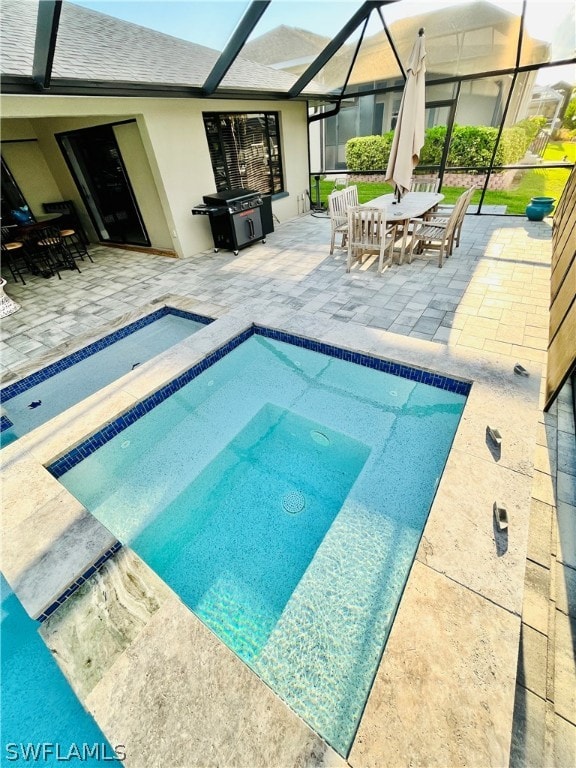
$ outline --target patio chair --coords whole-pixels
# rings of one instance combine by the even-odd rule
[[[348,229],[347,207],[346,203],[345,190],[332,192],[328,197],[328,208],[331,226],[331,233],[330,254],[332,255],[334,251],[336,235],[341,235],[341,241],[340,248],[344,248],[346,244]]]
[[[22,271],[27,268],[25,256],[24,244],[20,241],[14,239],[13,233],[14,227],[1,227],[1,245],[2,259],[7,265],[15,282],[18,282],[18,277],[25,286],[25,281],[22,275]]]
[[[36,230],[34,238],[35,245],[32,252],[36,258],[44,259],[49,268],[55,271],[60,276],[58,269],[62,268],[76,269],[80,274],[80,270],[75,260],[73,255],[69,250],[60,232],[59,228],[52,225]]]
[[[392,262],[395,227],[387,227],[385,209],[364,206],[349,207],[348,214],[348,254],[346,271],[350,272],[352,261],[357,258],[362,265],[365,256],[378,254],[378,276],[382,274],[383,269],[388,267]],[[385,255],[388,250],[389,254],[385,262]]]
[[[454,239],[455,247],[459,247],[460,243],[460,237],[462,228],[467,210],[469,207],[474,193],[478,187],[477,185],[473,185],[465,192],[465,198],[459,213],[459,219],[454,231]]]
[[[60,235],[63,239],[69,251],[77,258],[80,258],[83,262],[86,255],[90,261],[94,262],[79,233],[75,230],[71,228],[64,228],[59,230]]]
[[[329,178],[329,180],[333,181],[335,187],[347,187],[349,182],[348,174],[339,174]]]
[[[461,210],[466,198],[466,191],[458,199],[449,217],[436,217],[428,219],[412,219],[413,230],[408,261],[412,262],[415,246],[417,246],[419,253],[429,249],[439,250],[439,268],[441,268],[444,257],[448,258],[452,252],[455,230],[458,223]]]
[[[93,263],[93,259],[87,249],[88,239],[81,223],[75,207],[72,201],[67,200],[65,201],[43,203],[43,210],[47,213],[61,213],[62,217],[55,225],[59,228],[61,237],[63,238],[69,251],[74,254],[75,258],[79,258],[83,261],[85,255]]]
[[[458,221],[455,227],[451,252],[455,246],[459,248],[461,232],[467,210],[471,202],[474,193],[479,186],[475,184],[463,192],[457,200],[455,205],[460,205]],[[452,212],[455,206],[444,206],[440,205],[428,218],[433,219],[448,219]]]
[[[75,231],[85,247],[89,245],[89,240],[80,220],[79,216],[73,201],[68,200],[53,202],[46,202],[42,204],[43,209],[45,213],[62,213],[62,218],[58,220],[58,225],[60,229],[71,229]]]
[[[332,192],[328,199],[328,205],[331,224],[331,239],[330,254],[333,254],[336,234],[342,234],[341,248],[346,247],[348,223],[347,214],[348,209],[359,205],[358,196],[358,190],[356,184],[341,190],[336,190]]]
[[[410,190],[412,192],[429,192],[434,193],[438,192],[439,185],[440,181],[439,177],[423,176],[415,176],[412,180]]]

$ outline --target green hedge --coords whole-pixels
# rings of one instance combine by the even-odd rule
[[[384,170],[386,167],[391,147],[393,135],[393,130],[385,134],[352,138],[346,144],[346,160],[347,168],[352,171],[377,170]]]
[[[490,164],[498,132],[497,128],[486,126],[462,126],[454,125],[448,159],[448,166],[485,166]],[[392,142],[393,131],[381,135],[352,138],[346,143],[346,156],[347,168],[351,171],[382,170],[386,168]],[[511,127],[504,129],[497,150],[495,160],[496,165],[514,164],[521,159],[541,127],[543,118],[536,117],[524,120]],[[437,126],[426,130],[424,147],[421,152],[420,165],[440,165],[446,134],[446,126]]]

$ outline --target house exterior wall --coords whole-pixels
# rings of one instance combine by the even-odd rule
[[[6,125],[2,124],[2,155],[25,198],[31,211],[36,215],[42,213],[42,203],[52,199],[57,200],[62,199],[60,191],[42,151],[33,126],[28,119],[18,121],[6,121]]]
[[[141,136],[137,121],[114,126],[113,130],[142,216],[150,241],[155,247],[163,249],[170,249],[174,248],[172,238],[165,213],[165,208],[162,204],[156,183],[147,158],[147,154]]]
[[[202,112],[247,112],[274,111],[280,113],[280,120],[285,196],[273,200],[273,212],[281,222],[299,214],[298,199],[309,186],[307,110],[305,102],[287,102],[143,98],[3,96],[2,138],[38,138],[37,147],[47,169],[40,184],[29,203],[34,213],[41,213],[41,203],[49,199],[73,199],[91,233],[95,237],[77,189],[56,141],[55,133],[130,119],[137,120],[131,127],[117,126],[115,132],[153,248],[172,248],[178,256],[187,256],[211,248],[212,240],[207,217],[192,217],[191,208],[202,200],[202,196],[216,190],[202,116]],[[9,165],[26,199],[34,185],[29,160],[27,170],[17,162],[10,163],[5,155]]]

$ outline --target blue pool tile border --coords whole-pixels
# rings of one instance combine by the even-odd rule
[[[13,424],[9,418],[5,415],[1,415],[0,418],[0,432],[2,432],[9,428],[13,426]]]
[[[57,598],[45,609],[41,615],[37,617],[37,621],[42,623],[51,615],[70,597],[95,573],[114,555],[122,548],[122,542],[116,541],[114,545],[101,555],[94,563],[90,565],[82,575],[77,579]]]
[[[27,390],[116,342],[142,328],[167,315],[177,316],[207,325],[215,319],[169,306],[165,306],[123,327],[43,368],[38,371],[2,388],[2,401],[6,401]]]
[[[347,350],[331,345],[257,325],[252,325],[243,332],[209,354],[198,363],[95,433],[46,468],[57,479],[93,453],[113,438],[210,367],[253,335],[258,335],[304,348],[353,363],[429,385],[458,394],[467,396],[471,388],[471,382],[452,378],[435,373],[364,354]]]
[[[332,345],[260,326],[254,326],[255,334],[301,347],[323,354],[404,378],[426,384],[461,395],[467,396],[471,388],[471,382],[452,378],[436,373],[365,354],[343,349]]]

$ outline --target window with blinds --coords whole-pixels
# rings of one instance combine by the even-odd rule
[[[260,192],[273,194],[284,191],[279,130],[279,116],[275,111],[266,113],[204,113],[203,116],[217,191],[238,188],[254,189]]]

